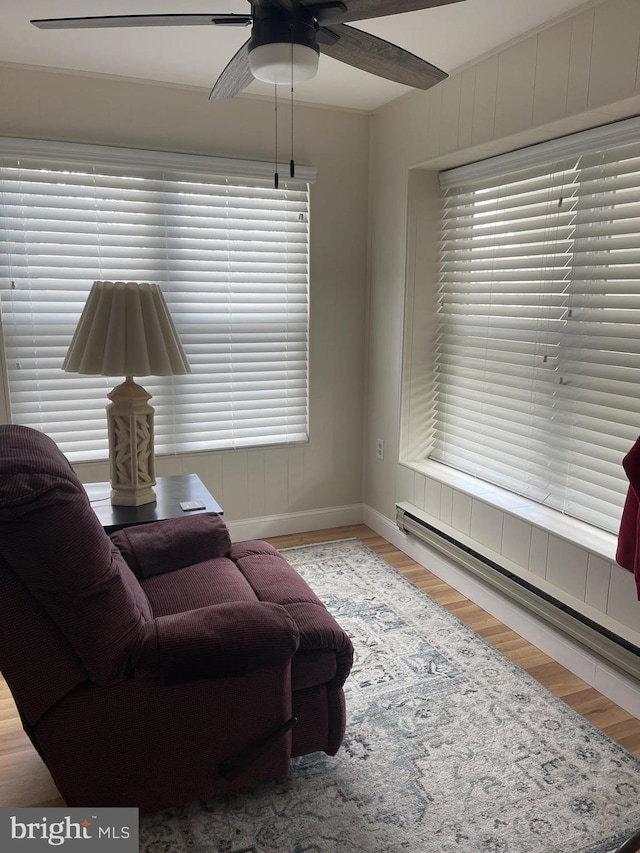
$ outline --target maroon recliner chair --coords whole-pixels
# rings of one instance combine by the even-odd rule
[[[192,516],[128,528],[107,536],[94,513],[83,488],[65,457],[48,436],[24,426],[0,425],[0,668],[12,692],[25,729],[69,806],[134,806],[146,811],[203,799],[285,775],[292,757],[320,750],[335,755],[344,736],[345,708],[342,687],[352,664],[352,643],[310,588],[274,548],[260,540],[231,544],[225,522],[215,513]]]

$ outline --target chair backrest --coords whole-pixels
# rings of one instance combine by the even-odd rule
[[[128,675],[131,656],[144,622],[151,617],[148,600],[133,573],[104,531],[92,509],[85,490],[62,453],[48,436],[30,428],[14,425],[0,425],[0,648],[0,665],[22,714],[30,723],[73,686],[87,679],[102,685],[120,681]]]

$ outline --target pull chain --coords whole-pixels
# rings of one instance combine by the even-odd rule
[[[290,177],[295,178],[294,145],[294,53],[293,30],[291,33],[291,148],[290,171]]]
[[[279,186],[278,159],[278,92],[277,83],[274,86],[274,103],[275,125],[275,165],[274,184],[276,190]]]

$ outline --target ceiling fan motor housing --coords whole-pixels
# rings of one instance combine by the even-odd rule
[[[271,7],[255,6],[252,33],[248,45],[250,69],[255,77],[266,82],[284,84],[290,82],[293,70],[296,83],[312,79],[318,70],[319,50],[316,37],[318,26],[312,15],[302,8],[293,14],[285,14]]]
[[[318,24],[311,12],[300,5],[295,12],[289,13],[277,7],[254,4],[253,9],[253,24],[251,38],[249,44],[249,50],[262,45],[277,42],[283,42],[303,45],[318,50],[316,42],[316,35]]]

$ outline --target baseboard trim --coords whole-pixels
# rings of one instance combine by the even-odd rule
[[[340,527],[361,524],[363,519],[363,504],[354,504],[338,507],[333,507],[307,511],[231,521],[227,519],[227,524],[233,541],[301,533],[327,528]]]
[[[640,684],[591,651],[563,634],[515,603],[467,573],[448,558],[415,538],[401,531],[393,521],[369,506],[363,505],[363,523],[436,575],[572,672],[633,715],[640,718]]]

